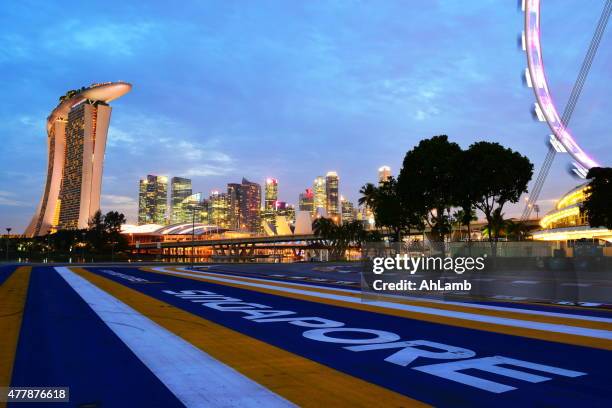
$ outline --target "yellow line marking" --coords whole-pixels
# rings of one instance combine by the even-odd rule
[[[12,274],[0,287],[0,386],[10,386],[15,355],[17,349],[19,334],[23,317],[24,309],[29,283],[31,271],[31,267],[18,267]],[[0,407],[4,408],[7,404],[0,401]]]
[[[70,268],[76,273],[170,331],[181,337],[223,363],[228,365],[267,388],[300,406],[309,407],[369,407],[382,405],[396,407],[419,407],[428,405],[377,385],[367,382],[227,328],[129,288],[111,280],[80,268]]]
[[[207,279],[205,275],[196,277],[177,275],[146,268],[141,268],[145,271],[193,280],[197,280],[215,284],[233,287],[285,297],[366,311],[448,325],[523,337],[575,345],[612,350],[612,341],[603,339],[525,328],[483,322],[479,322],[451,317],[432,315],[424,313],[391,309],[370,305],[366,303],[353,303],[332,299],[326,299],[312,295],[289,293],[278,290],[248,286],[243,284],[223,282],[212,279]],[[521,320],[525,320],[522,316]]]

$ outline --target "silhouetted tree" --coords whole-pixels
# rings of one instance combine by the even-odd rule
[[[499,236],[499,220],[502,215],[502,211],[505,204],[518,202],[522,194],[527,191],[528,184],[533,174],[533,165],[528,158],[519,153],[495,143],[481,141],[471,145],[465,154],[463,162],[463,177],[469,177],[470,188],[473,199],[474,206],[483,213],[487,221],[488,230],[493,233],[488,236],[490,241],[496,240]]]
[[[420,141],[420,143],[406,154],[398,179],[399,193],[404,203],[408,203],[414,200],[418,200],[420,206],[427,212],[423,219],[430,226],[433,241],[442,242],[451,229],[449,215],[450,208],[457,204],[460,185],[457,181],[460,173],[462,151],[459,145],[449,141],[445,134]]]
[[[582,210],[585,211],[590,227],[605,227],[612,230],[612,168],[608,167],[607,168],[595,167],[589,170],[586,178],[590,180],[586,192],[586,199],[582,206]]]

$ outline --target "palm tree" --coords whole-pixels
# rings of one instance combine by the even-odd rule
[[[375,207],[379,191],[378,192],[378,188],[371,183],[368,183],[362,187],[359,192],[363,195],[358,200],[359,205],[365,205],[371,209]]]
[[[511,220],[507,220],[505,223],[505,229],[507,234],[511,237],[519,241],[523,240],[527,234],[528,228],[524,223]]]
[[[460,210],[455,211],[452,216],[453,222],[461,226],[467,226],[468,232],[468,241],[471,241],[471,221],[477,221],[476,212],[472,208],[470,212],[468,212],[463,209],[458,209]]]

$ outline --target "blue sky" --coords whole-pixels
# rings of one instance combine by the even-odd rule
[[[523,19],[512,0],[444,1],[288,1],[123,1],[85,2],[21,0],[0,5],[0,147],[0,227],[11,226],[18,231],[26,226],[42,193],[46,164],[45,118],[65,91],[95,82],[123,80],[133,83],[133,92],[114,102],[105,162],[102,209],[121,209],[134,222],[139,178],[149,173],[192,177],[195,191],[208,192],[245,177],[261,183],[268,176],[279,178],[280,199],[295,203],[298,193],[330,169],[339,172],[341,193],[356,201],[360,185],[375,180],[377,167],[388,163],[396,174],[406,152],[422,138],[444,133],[465,147],[477,140],[495,140],[529,156],[538,168],[545,155],[547,126],[531,119],[532,92],[520,82],[526,59],[516,46]],[[553,94],[562,110],[602,9],[604,0],[568,0],[561,2],[543,1],[543,53]],[[612,35],[607,31],[570,126],[585,150],[606,165],[612,164],[610,97],[612,93]],[[553,199],[577,183],[567,172],[568,158],[559,156],[542,194],[542,209],[549,208]]]

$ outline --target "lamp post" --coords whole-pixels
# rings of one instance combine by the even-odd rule
[[[194,254],[195,248],[195,217],[196,207],[195,205],[191,207],[192,211],[192,265],[191,269],[195,271],[195,252]]]
[[[85,243],[86,233],[84,232],[82,232],[82,253],[83,263],[86,263],[85,254]]]
[[[10,233],[12,229],[11,227],[7,227],[6,229],[7,233],[6,248],[6,260],[8,263],[9,259],[9,247],[10,237]]]

